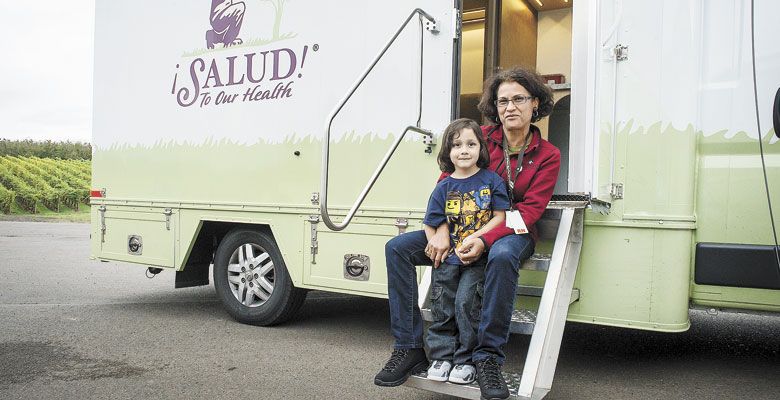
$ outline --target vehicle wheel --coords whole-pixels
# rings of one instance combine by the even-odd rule
[[[241,323],[265,326],[279,324],[289,319],[301,306],[306,296],[306,290],[300,289],[294,287],[281,254],[274,240],[266,233],[244,229],[230,231],[218,246],[214,260],[213,276],[216,292],[227,312]]]

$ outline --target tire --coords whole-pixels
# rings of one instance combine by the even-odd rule
[[[301,306],[308,291],[294,287],[278,247],[271,236],[263,232],[243,228],[230,231],[219,244],[214,259],[213,278],[216,292],[226,311],[239,322],[253,325],[268,326],[282,323],[290,319]]]

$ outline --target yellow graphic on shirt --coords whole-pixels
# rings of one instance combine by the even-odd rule
[[[453,192],[449,192],[445,205],[445,215],[453,215],[460,214],[461,207],[461,203],[462,199]],[[455,197],[449,198],[452,193]]]
[[[462,193],[455,191],[448,192],[445,204],[445,212],[450,229],[450,234],[453,250],[459,247],[465,238],[477,231],[483,226],[492,218],[491,199],[491,191],[488,186],[484,186],[478,190]]]

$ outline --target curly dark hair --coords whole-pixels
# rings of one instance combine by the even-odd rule
[[[437,159],[441,171],[449,173],[453,173],[456,170],[450,158],[450,153],[453,146],[453,141],[460,136],[461,129],[471,129],[474,133],[480,145],[480,152],[476,165],[480,168],[484,169],[489,167],[490,157],[486,142],[479,124],[473,120],[468,118],[460,118],[450,123],[445,130],[442,136],[442,144]]]
[[[488,119],[496,124],[500,124],[496,104],[498,87],[503,83],[508,82],[516,82],[525,88],[534,98],[538,99],[539,103],[536,116],[531,118],[531,122],[535,122],[550,114],[552,111],[554,103],[551,89],[545,84],[541,76],[534,71],[519,67],[512,68],[498,72],[485,80],[482,96],[478,105],[479,111]]]

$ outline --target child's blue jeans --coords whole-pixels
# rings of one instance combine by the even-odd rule
[[[451,361],[454,365],[463,364],[471,364],[472,353],[477,343],[477,332],[480,318],[485,275],[485,257],[468,266],[448,264],[441,264],[439,268],[433,269],[430,296],[431,311],[433,315],[433,322],[428,331],[427,339],[430,359]]]

